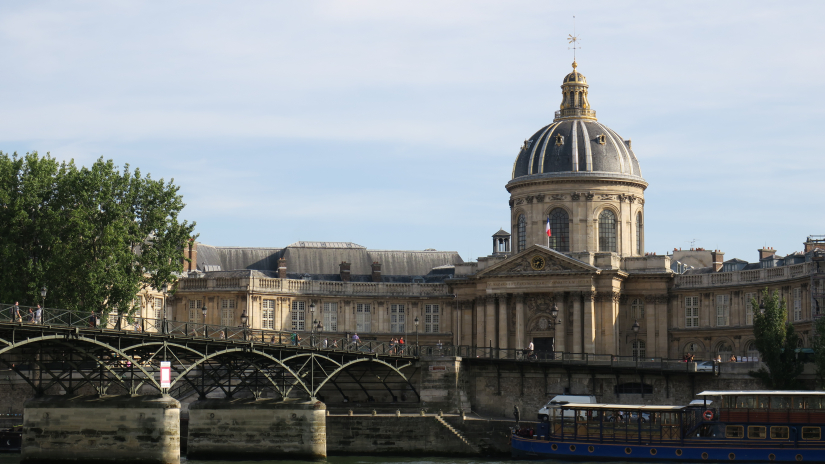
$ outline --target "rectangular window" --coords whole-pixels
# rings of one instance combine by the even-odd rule
[[[230,326],[235,326],[234,310],[222,307],[221,312],[221,325],[229,327]]]
[[[262,329],[274,329],[274,316],[275,300],[263,300],[262,305]]]
[[[203,307],[202,300],[198,299],[199,300],[189,300],[189,309],[200,309]]]
[[[153,301],[153,306],[155,314],[155,319],[162,319],[163,317],[162,313],[163,307],[163,298],[154,298]]]
[[[435,304],[429,304],[425,306],[425,317],[424,324],[425,322],[424,333],[439,333],[440,311],[439,305]]]
[[[221,308],[224,309],[234,309],[235,307],[235,300],[233,299],[222,299],[221,302]]]
[[[391,326],[390,331],[393,333],[406,333],[405,318],[405,305],[401,304],[392,304],[390,309],[391,321]]]
[[[716,295],[717,320],[716,325],[719,326],[729,326],[730,301],[730,295]]]
[[[330,332],[338,332],[337,324],[337,320],[338,304],[335,302],[324,302],[323,305],[323,320],[324,330]]]
[[[744,438],[744,427],[740,425],[727,425],[725,431],[725,438]]]
[[[802,303],[801,288],[798,287],[793,289],[793,317],[794,321],[798,321],[802,320]]]
[[[766,438],[766,426],[748,426],[748,439],[762,439]]]
[[[757,300],[757,293],[745,293],[745,299],[744,303],[745,307],[746,325],[753,325],[754,314],[753,309],[753,300]]]
[[[292,304],[291,318],[292,322],[292,331],[305,331],[305,301],[293,301]]]
[[[686,321],[685,326],[689,328],[692,327],[699,327],[699,296],[693,296],[691,297],[685,297],[685,313]]]
[[[188,322],[193,323],[197,323],[202,322],[202,313],[200,309],[198,308],[190,308],[188,311]]]
[[[369,304],[358,303],[356,306],[356,332],[371,332],[371,309]]]
[[[801,435],[803,440],[821,440],[821,431],[820,427],[802,427]]]
[[[786,426],[772,426],[770,430],[770,439],[780,439],[787,440],[789,437],[789,428]]]

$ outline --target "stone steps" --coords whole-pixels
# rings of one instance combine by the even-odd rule
[[[449,430],[476,453],[481,455],[481,450],[476,446],[472,444],[457,430],[449,424],[440,416],[436,415],[435,418],[438,422]]]

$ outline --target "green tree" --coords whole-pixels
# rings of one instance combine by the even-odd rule
[[[802,361],[798,359],[795,351],[799,340],[793,325],[787,321],[787,310],[784,301],[776,290],[771,294],[767,288],[763,291],[762,297],[764,308],[760,307],[754,299],[749,303],[753,306],[755,345],[760,354],[760,359],[765,365],[757,371],[751,371],[750,375],[761,380],[766,388],[778,390],[794,389],[799,387],[798,377],[802,372],[804,367]]]
[[[812,338],[812,348],[814,352],[814,361],[816,368],[816,375],[819,388],[825,388],[825,317],[816,317],[814,320],[814,325],[813,329],[814,335]]]
[[[73,161],[60,163],[49,155],[40,156],[35,152],[22,156],[0,153],[0,257],[4,265],[0,269],[0,301],[33,304],[40,301],[39,288],[48,287],[48,306],[107,313],[116,308],[124,313],[131,312],[135,296],[140,290],[149,286],[157,288],[174,280],[174,273],[183,271],[183,249],[192,235],[195,224],[180,220],[179,216],[184,204],[173,181],[155,180],[128,166],[119,171],[112,161],[97,160],[91,167],[78,168]]]

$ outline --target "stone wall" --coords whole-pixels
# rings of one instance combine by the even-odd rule
[[[32,399],[25,404],[21,463],[99,462],[176,464],[180,462],[179,402],[169,396],[152,396],[118,396],[110,397],[82,396],[78,397],[50,396]]]
[[[189,405],[188,437],[186,454],[189,459],[207,458],[212,459],[224,458],[241,459],[324,458],[327,452],[326,437],[325,405],[318,401],[288,401],[245,398],[241,399],[210,399],[195,401]]]

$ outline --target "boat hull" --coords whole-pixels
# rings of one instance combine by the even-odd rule
[[[798,462],[825,462],[825,448],[766,447],[753,447],[717,446],[713,444],[696,443],[674,444],[650,444],[646,445],[632,444],[563,441],[550,441],[530,439],[514,436],[511,442],[512,457],[516,459],[541,460],[545,459],[579,461],[686,462],[696,463],[707,462],[781,462],[785,463]]]

